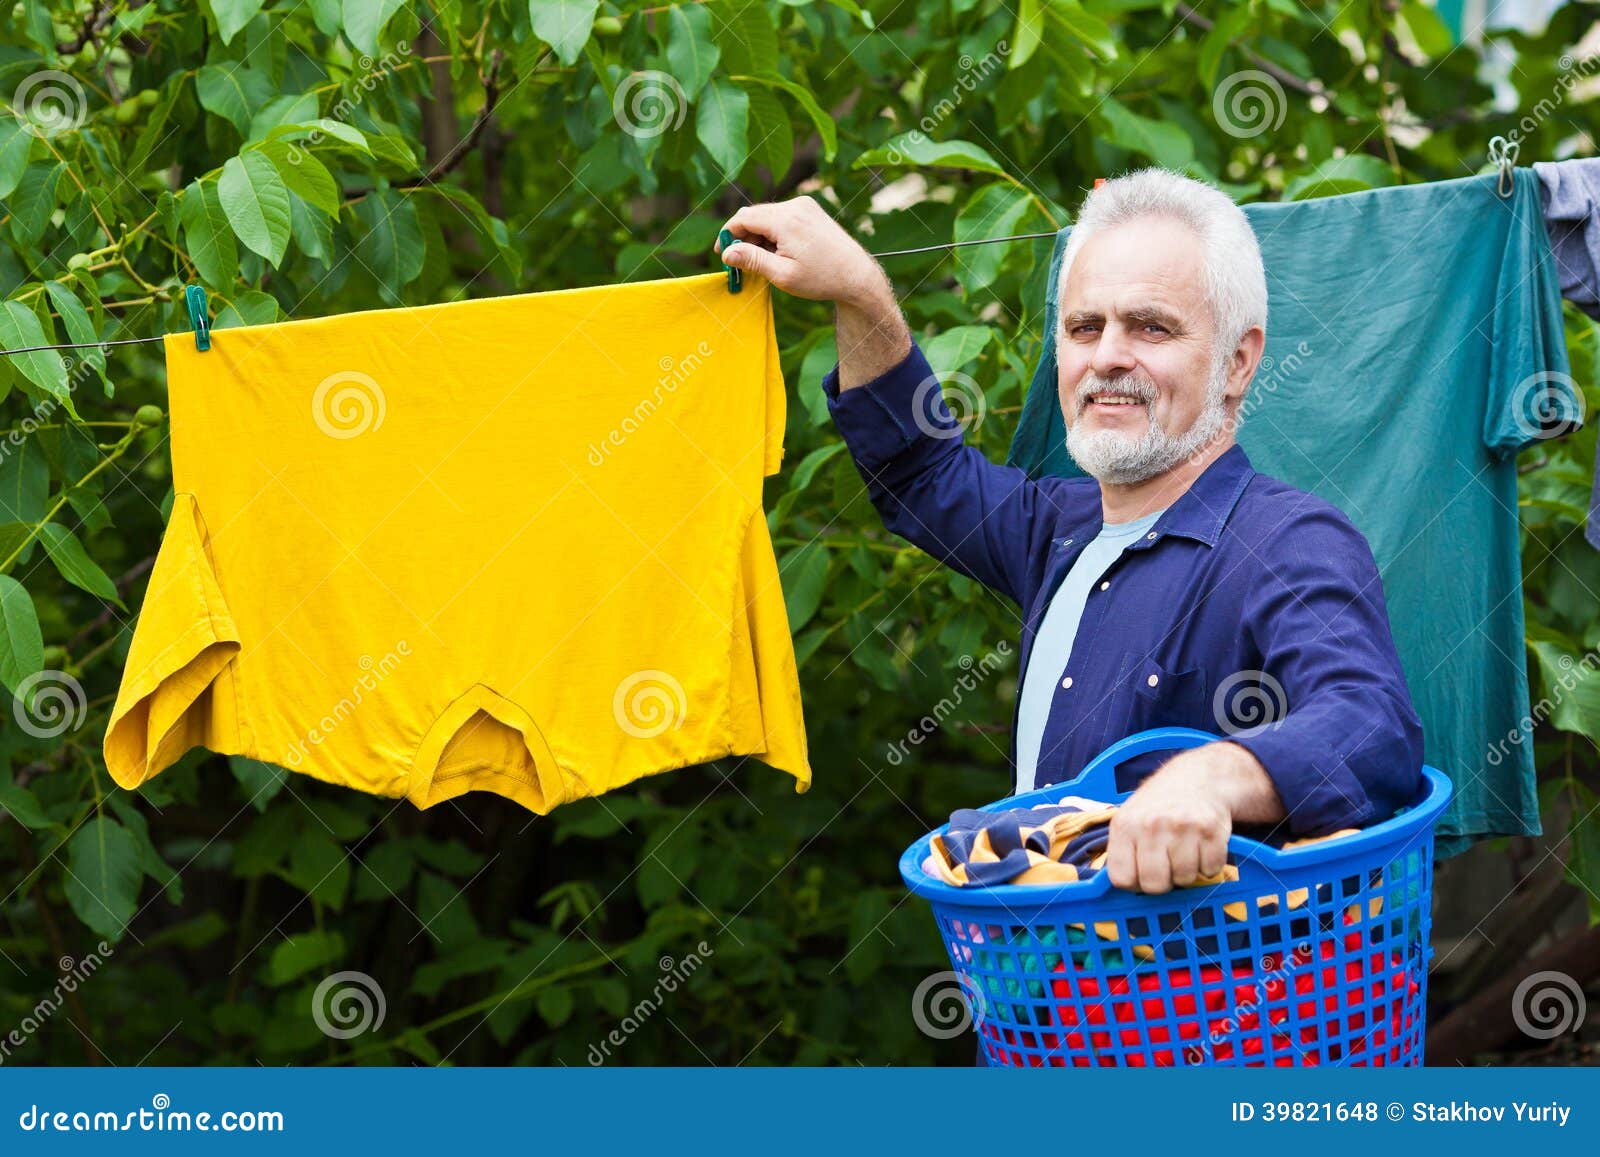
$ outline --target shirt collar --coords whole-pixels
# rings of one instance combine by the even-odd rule
[[[1135,550],[1147,548],[1167,534],[1177,534],[1214,546],[1245,488],[1256,473],[1243,448],[1236,443],[1211,463],[1185,492],[1175,499],[1147,535],[1126,549]],[[1071,537],[1053,540],[1063,550],[1075,541],[1085,541],[1093,535],[1088,524],[1076,528]],[[1096,492],[1094,525],[1100,525],[1098,492]]]
[[[1256,473],[1243,448],[1236,443],[1209,465],[1187,490],[1174,501],[1152,530],[1156,534],[1179,534],[1215,546],[1226,523],[1244,490]]]

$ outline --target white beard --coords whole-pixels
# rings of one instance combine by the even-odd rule
[[[1223,358],[1213,368],[1202,409],[1186,432],[1173,436],[1157,423],[1152,407],[1158,392],[1153,382],[1141,371],[1109,380],[1088,370],[1078,385],[1074,401],[1079,415],[1092,394],[1109,392],[1135,396],[1143,403],[1147,420],[1147,430],[1136,438],[1114,429],[1086,430],[1082,421],[1074,421],[1067,430],[1066,445],[1071,456],[1086,473],[1100,481],[1120,485],[1135,484],[1163,474],[1204,447],[1224,429],[1229,419],[1224,397],[1228,374],[1228,359]]]

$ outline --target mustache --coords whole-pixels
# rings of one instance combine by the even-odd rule
[[[1076,412],[1081,413],[1094,394],[1109,394],[1132,398],[1148,406],[1156,400],[1158,390],[1153,381],[1143,374],[1125,375],[1114,378],[1106,378],[1088,370],[1081,380],[1075,392]]]

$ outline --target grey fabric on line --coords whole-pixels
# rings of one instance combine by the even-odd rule
[[[1545,223],[1559,273],[1562,296],[1590,316],[1600,321],[1600,159],[1583,159],[1554,162],[1536,162],[1532,167],[1539,178]],[[1600,454],[1597,454],[1596,472],[1585,530],[1586,541],[1600,550]]]

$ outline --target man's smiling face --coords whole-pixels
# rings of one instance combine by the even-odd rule
[[[1165,217],[1151,216],[1098,231],[1087,239],[1071,264],[1061,298],[1061,327],[1058,337],[1058,387],[1070,448],[1086,469],[1109,482],[1139,481],[1131,477],[1108,477],[1093,467],[1098,460],[1134,457],[1169,466],[1156,443],[1168,450],[1188,433],[1214,435],[1228,367],[1218,361],[1216,324],[1204,288],[1205,243],[1187,226]]]

